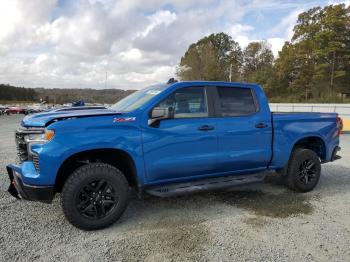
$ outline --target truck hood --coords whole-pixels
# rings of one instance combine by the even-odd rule
[[[113,115],[120,115],[121,113],[108,109],[92,109],[84,110],[78,109],[80,110],[58,111],[52,111],[40,113],[35,114],[27,116],[22,120],[21,125],[25,127],[44,127],[55,121],[60,120],[72,118],[90,117],[94,116]]]

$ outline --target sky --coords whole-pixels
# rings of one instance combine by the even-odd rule
[[[335,0],[284,0],[222,0],[58,0],[0,0],[0,83],[29,87],[62,88],[102,88],[139,89],[154,83],[164,82],[175,75],[176,67],[190,44],[211,33],[226,32],[244,48],[252,41],[264,40],[268,41],[276,57],[286,41],[290,40],[298,14],[312,7],[341,3],[350,4],[350,0],[341,1]]]

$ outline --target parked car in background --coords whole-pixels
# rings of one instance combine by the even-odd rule
[[[18,107],[8,107],[5,111],[5,112],[7,115],[14,114],[25,114],[25,109]]]
[[[26,108],[24,112],[25,116],[26,115],[37,113],[42,112],[41,110],[37,110],[32,108]]]
[[[5,114],[5,110],[8,108],[4,106],[0,106],[0,115],[1,115]]]
[[[27,108],[25,110],[25,114],[27,115],[37,113],[39,113],[47,110],[48,108],[45,104],[41,103],[42,104],[34,104],[27,106]]]

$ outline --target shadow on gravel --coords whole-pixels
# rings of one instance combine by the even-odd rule
[[[198,261],[200,254],[204,251],[210,240],[209,228],[203,223],[205,219],[194,215],[190,212],[186,213],[186,209],[189,205],[184,205],[184,210],[178,210],[177,202],[183,198],[172,198],[162,199],[150,197],[144,202],[139,201],[136,206],[143,205],[144,210],[139,210],[144,216],[131,223],[134,225],[132,233],[133,239],[112,240],[112,247],[106,252],[105,256],[108,260],[129,261],[148,261],[152,262],[159,261]],[[128,214],[122,218],[127,220],[126,223],[129,223],[131,219],[136,219],[133,217],[128,217]],[[155,210],[148,210],[149,207]],[[158,202],[159,206],[153,200]],[[168,206],[165,209],[163,205]]]
[[[106,260],[121,261],[198,261],[198,255],[204,251],[205,247],[210,240],[208,228],[202,224],[195,224],[189,225],[185,223],[181,224],[169,222],[167,225],[162,225],[157,229],[150,230],[146,228],[140,232],[134,232],[132,239],[111,239],[112,243],[111,246],[105,254]]]
[[[207,192],[168,198],[163,198],[148,196],[143,200],[135,198],[131,201],[128,210],[122,218],[121,224],[129,224],[129,228],[135,236],[132,241],[114,241],[113,246],[105,255],[110,259],[143,260],[147,261],[180,260],[198,260],[200,255],[211,241],[210,232],[206,223],[207,219],[213,221],[218,214],[218,218],[234,215],[239,213],[229,211],[231,206],[250,211],[255,216],[242,216],[243,223],[256,228],[264,227],[269,222],[268,218],[283,218],[305,214],[311,214],[314,208],[309,202],[310,196],[303,194],[297,194],[287,190],[272,190],[273,193],[263,191],[258,187],[252,186],[233,190],[217,192]],[[281,183],[277,176],[268,177],[266,183],[278,188]],[[140,251],[139,246],[143,246],[144,253]]]
[[[231,191],[215,193],[214,194],[218,200],[227,204],[252,211],[258,216],[262,216],[276,218],[283,218],[303,214],[311,214],[313,210],[313,207],[309,201],[310,199],[310,195],[297,193],[287,190],[277,193],[272,193],[259,190],[239,190],[237,191]],[[284,185],[280,176],[276,174],[268,174],[265,179],[265,183],[268,184],[275,185],[283,187]]]
[[[218,202],[255,212],[255,215],[276,218],[283,218],[303,214],[311,214],[313,210],[313,207],[310,202],[312,196],[308,194],[295,193],[289,190],[276,190],[276,193],[267,192],[263,190],[260,190],[263,186],[256,190],[254,186],[250,190],[248,185],[240,189],[233,188],[229,190],[213,192],[205,192],[189,195],[166,198],[161,198],[149,196],[142,202],[147,205],[158,205],[169,208],[189,208],[200,209],[208,208],[208,206],[217,204]],[[283,188],[283,183],[279,176],[273,174],[266,177],[265,183],[274,186]]]
[[[308,197],[304,195],[294,193],[289,191],[278,194],[274,194],[261,191],[254,190],[254,191],[245,190],[243,191],[235,191],[215,194],[216,198],[221,201],[227,204],[235,206],[241,208],[253,211],[256,215],[277,218],[285,218],[291,216],[303,214],[312,214],[313,208],[309,201]]]

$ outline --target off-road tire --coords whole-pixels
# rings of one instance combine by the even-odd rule
[[[285,184],[288,188],[294,191],[299,192],[308,192],[314,189],[318,182],[320,177],[321,171],[321,165],[320,160],[318,156],[314,151],[307,149],[298,148],[293,151],[287,167],[286,174],[282,177]],[[304,167],[303,169],[305,163],[312,166],[312,171],[306,172],[308,178],[303,177],[302,171],[305,175]],[[306,184],[305,181],[309,181]]]
[[[110,165],[102,163],[91,163],[78,168],[71,174],[64,184],[61,196],[61,202],[64,214],[67,219],[70,223],[78,228],[85,230],[93,230],[105,228],[118,220],[125,210],[128,202],[129,185],[123,173],[116,168]],[[117,200],[113,206],[103,218],[92,218],[86,217],[79,212],[81,212],[78,208],[77,199],[81,198],[81,194],[85,194],[86,187],[91,188],[89,183],[96,183],[93,181],[107,181],[113,190]],[[105,206],[101,204],[100,207]],[[97,212],[96,206],[95,211]],[[90,202],[89,199],[86,200]]]

